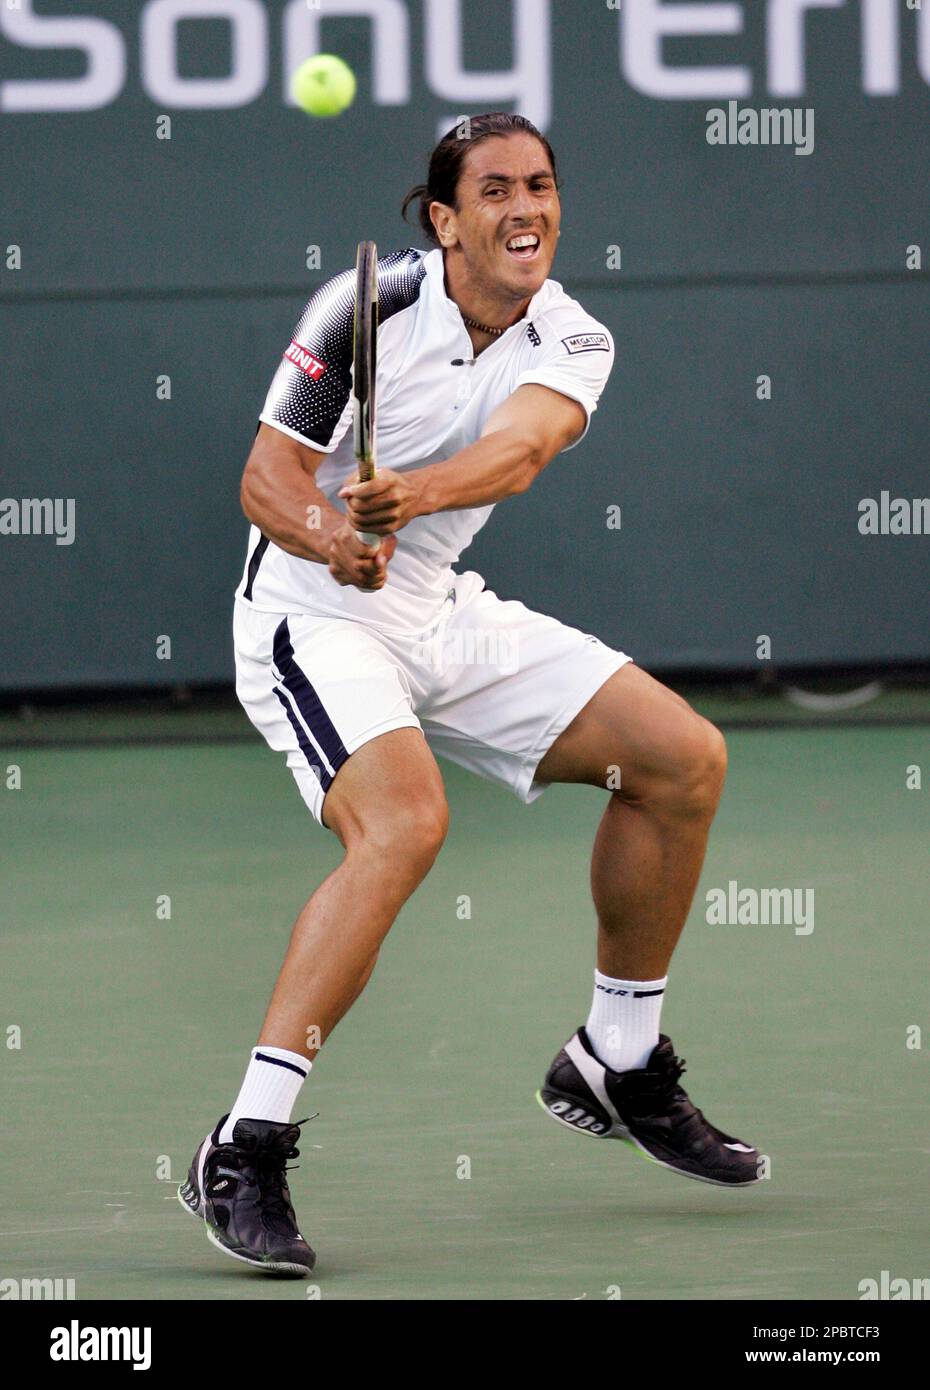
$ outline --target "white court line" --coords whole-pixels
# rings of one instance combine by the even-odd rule
[[[40,1235],[88,1231],[104,1231],[111,1228],[107,1225],[97,1225],[88,1227],[34,1228],[22,1230],[0,1231],[0,1236]]]

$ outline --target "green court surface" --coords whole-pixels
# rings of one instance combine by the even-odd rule
[[[685,1085],[711,1119],[770,1155],[771,1179],[738,1193],[684,1180],[646,1162],[625,1146],[572,1133],[548,1120],[533,1098],[551,1058],[589,1009],[594,935],[587,880],[589,850],[605,794],[586,788],[553,788],[532,807],[443,763],[453,825],[436,867],[394,925],[369,989],[332,1036],[299,1100],[296,1118],[313,1113],[290,1186],[303,1231],[320,1255],[312,1282],[267,1279],[217,1254],[174,1196],[197,1142],[233,1099],[298,907],[339,858],[338,842],[310,822],[283,763],[254,736],[225,742],[3,747],[3,768],[21,767],[22,790],[2,789],[2,1110],[4,1121],[0,1278],[74,1278],[77,1299],[345,1299],[606,1299],[858,1299],[860,1280],[927,1276],[928,901],[930,738],[926,724],[887,726],[731,730],[729,779],[697,898],[673,966],[662,1024],[689,1065]],[[708,925],[704,893],[733,879],[741,886],[815,889],[815,930],[802,936],[790,925]],[[907,790],[907,767],[920,766],[924,789]],[[925,1029],[923,1049],[906,1045],[913,1025]],[[159,895],[170,895],[171,920],[157,917]],[[463,894],[471,899],[470,921],[456,911]]]

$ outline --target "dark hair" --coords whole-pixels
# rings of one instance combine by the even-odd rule
[[[420,227],[431,243],[439,244],[429,213],[430,202],[438,201],[457,210],[457,187],[466,155],[477,143],[492,136],[505,136],[516,133],[527,133],[537,138],[546,150],[558,188],[558,178],[554,153],[546,137],[524,116],[502,112],[492,112],[470,117],[464,117],[446,133],[432,151],[426,183],[415,186],[406,195],[401,209],[404,220],[411,202],[419,201],[418,215]]]

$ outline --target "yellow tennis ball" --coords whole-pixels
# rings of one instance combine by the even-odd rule
[[[356,94],[356,80],[352,69],[340,57],[329,54],[317,54],[304,62],[294,73],[291,82],[291,92],[296,102],[306,113],[316,116],[328,117],[337,115],[350,106]]]

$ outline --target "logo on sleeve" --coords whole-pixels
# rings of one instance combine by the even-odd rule
[[[326,372],[328,364],[322,361],[299,343],[293,341],[283,355],[289,361],[301,369],[315,382]]]
[[[577,335],[561,340],[570,354],[592,351],[610,351],[608,335],[600,333],[587,333]]]

